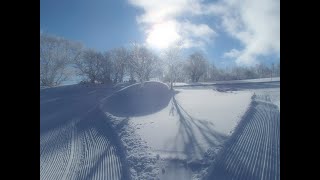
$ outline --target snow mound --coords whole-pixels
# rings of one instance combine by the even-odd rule
[[[143,86],[140,84],[134,84],[117,92],[108,98],[102,104],[102,108],[107,112],[113,115],[118,117],[139,116],[151,114],[165,108],[168,104],[172,96],[172,92],[171,92],[166,84],[159,82],[148,81],[150,82],[145,82]]]
[[[133,127],[131,122],[130,124],[129,118],[123,117],[116,117],[108,113],[105,113],[107,118],[110,120],[112,126],[116,131],[122,142],[122,147],[126,153],[126,159],[130,169],[129,169],[131,176],[131,180],[149,179],[153,179],[159,174],[160,170],[158,165],[161,160],[155,155],[151,153],[151,148],[147,144],[135,131],[134,125]]]

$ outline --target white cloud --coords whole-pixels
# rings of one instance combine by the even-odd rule
[[[206,12],[208,14],[213,14],[220,17],[225,31],[242,43],[244,47],[237,56],[236,61],[239,64],[253,65],[257,60],[256,58],[261,55],[280,54],[280,0],[274,0],[224,0],[210,6]]]
[[[180,32],[185,34],[186,36],[195,37],[203,38],[204,40],[208,40],[209,38],[217,35],[217,33],[207,25],[205,24],[193,24],[188,21],[187,21],[180,23]]]
[[[223,57],[235,58],[236,63],[250,65],[257,63],[257,57],[263,55],[280,54],[280,0],[219,0],[215,2],[205,2],[202,0],[128,0],[131,4],[144,10],[143,14],[137,17],[137,22],[144,28],[145,32],[149,32],[155,24],[167,22],[175,22],[175,31],[179,36],[179,40],[183,41],[183,47],[187,48],[192,47],[205,47],[207,43],[217,36],[217,32],[206,24],[198,24],[188,21],[177,21],[181,17],[186,18],[196,16],[213,16],[221,21],[219,24],[225,32],[234,38],[240,41],[242,45],[241,49],[233,49],[225,53]]]
[[[206,24],[196,24],[186,20],[182,21],[176,20],[180,17],[193,16],[204,14],[201,12],[202,6],[201,1],[197,0],[128,0],[133,5],[143,9],[144,13],[137,17],[137,21],[144,29],[147,35],[146,42],[154,47],[167,47],[168,45],[164,43],[161,43],[161,40],[157,45],[154,41],[156,38],[155,34],[162,34],[153,31],[158,24],[163,24],[174,23],[175,29],[174,27],[175,32],[171,32],[167,37],[175,37],[176,41],[172,42],[178,42],[182,43],[182,48],[198,47],[202,47],[216,36],[216,32]],[[173,34],[180,34],[178,36]]]
[[[190,15],[195,15],[202,14],[201,12],[201,8],[202,6],[199,0],[129,0],[129,2],[133,5],[143,9],[145,13],[140,16],[138,16],[137,21],[140,23],[159,23],[164,21],[171,20],[182,15],[186,15],[187,12]]]
[[[233,49],[228,52],[224,53],[223,57],[230,58],[236,58],[242,53],[240,51],[236,49]]]
[[[207,25],[205,24],[194,24],[189,21],[184,21],[177,23],[178,25],[178,30],[181,35],[182,39],[181,38],[182,47],[185,48],[197,47],[203,50],[205,49],[206,44],[213,40],[217,35],[217,33],[211,28]]]

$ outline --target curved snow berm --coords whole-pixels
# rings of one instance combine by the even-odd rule
[[[276,105],[272,104],[269,96],[265,96],[257,95],[254,100],[250,109],[246,114],[233,135],[226,144],[224,148],[220,153],[207,178],[208,179],[212,179],[227,180],[231,179],[262,180],[274,179],[275,180],[280,179],[280,122],[280,113]]]
[[[102,108],[111,114],[118,117],[139,116],[150,114],[154,113],[162,109],[167,106],[172,96],[171,92],[166,84],[159,82],[148,81],[150,82],[145,82],[143,86],[140,84],[135,84],[125,88],[110,96],[107,100],[103,102]]]

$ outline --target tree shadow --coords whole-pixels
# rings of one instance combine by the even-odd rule
[[[202,158],[207,149],[203,147],[203,144],[207,144],[210,147],[219,145],[226,140],[228,136],[218,132],[214,129],[214,125],[212,122],[195,118],[190,115],[180,104],[174,96],[172,99],[172,106],[177,113],[179,117],[179,127],[177,135],[176,134],[174,145],[176,146],[175,149],[178,150],[179,143],[182,138],[183,142],[183,150],[187,155],[187,160],[198,160]],[[200,139],[203,142],[199,142]]]
[[[77,125],[78,133],[84,135],[85,131],[89,131],[89,129],[94,129],[97,133],[97,137],[103,138],[108,144],[102,152],[97,158],[97,160],[90,169],[87,173],[84,179],[93,179],[96,173],[98,173],[103,163],[110,154],[115,153],[119,157],[120,163],[120,167],[119,171],[121,179],[131,179],[127,163],[125,159],[126,155],[121,141],[114,129],[112,127],[109,120],[101,109],[98,107],[90,113],[81,121]],[[99,149],[101,147],[88,147],[91,148],[95,148]],[[118,177],[111,177],[116,179],[120,177]],[[124,124],[128,122],[124,120]]]
[[[84,115],[79,119],[73,119],[66,122],[59,128],[63,128],[63,130],[58,132],[56,135],[51,137],[43,146],[51,146],[45,150],[47,154],[52,154],[51,158],[55,158],[56,152],[59,152],[62,147],[67,145],[70,141],[74,141],[73,138],[69,139],[65,136],[71,133],[71,131],[75,131],[77,136],[76,138],[84,138],[89,131],[95,131],[96,135],[93,141],[89,144],[82,144],[85,142],[83,141],[79,144],[75,144],[75,146],[81,146],[83,148],[90,148],[93,153],[96,149],[99,154],[93,154],[86,156],[79,154],[75,154],[75,156],[82,156],[81,161],[80,168],[75,172],[71,172],[78,176],[83,173],[78,173],[79,169],[81,171],[85,170],[81,168],[86,167],[87,161],[91,161],[92,157],[97,158],[89,169],[85,171],[84,177],[77,177],[80,178],[89,179],[93,179],[97,173],[104,173],[100,172],[101,168],[108,157],[113,154],[118,156],[120,162],[117,161],[112,163],[117,163],[120,165],[114,164],[114,168],[118,167],[121,168],[117,170],[119,176],[115,177],[111,177],[112,179],[117,178],[126,179],[130,179],[130,174],[127,163],[125,158],[126,156],[122,143],[120,139],[115,131],[112,127],[109,121],[103,111],[97,105],[92,111]],[[98,144],[97,137],[99,137],[100,144]],[[122,122],[127,124],[127,121]],[[112,175],[108,174],[104,174],[110,176]],[[84,151],[80,152],[84,154]],[[60,138],[63,139],[56,140]],[[102,147],[100,146],[106,144]],[[72,125],[68,124],[71,123]]]
[[[122,146],[122,144],[117,134],[113,129],[103,111],[98,107],[99,98],[107,95],[118,88],[112,89],[108,86],[99,87],[79,88],[75,86],[70,86],[66,87],[62,87],[51,89],[41,92],[42,98],[40,101],[40,138],[50,134],[49,139],[40,144],[40,156],[44,152],[50,155],[50,158],[56,158],[56,152],[60,152],[61,148],[66,146],[74,139],[70,139],[72,129],[76,132],[78,138],[83,137],[88,131],[93,130],[97,132],[97,135],[105,141],[109,141],[109,145],[102,149],[100,154],[96,154],[97,158],[93,165],[86,174],[86,179],[92,179],[101,167],[102,163],[110,153],[110,149],[119,156],[121,163],[120,167],[121,179],[130,179],[130,175],[125,158],[126,156]],[[42,103],[56,97],[60,97],[57,100],[46,103]],[[76,144],[76,146],[84,146],[83,142],[80,144]],[[95,93],[89,94],[92,90],[97,90]],[[92,147],[87,148],[97,148],[94,143]],[[52,131],[57,131],[57,133],[49,134]],[[81,161],[85,161],[85,159],[81,159]]]

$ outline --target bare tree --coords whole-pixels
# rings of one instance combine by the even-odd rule
[[[173,87],[173,82],[175,82],[180,74],[183,72],[183,68],[181,54],[181,47],[178,45],[174,45],[172,46],[171,46],[164,51],[164,56],[163,58],[165,63],[167,67],[167,73],[169,78],[170,84],[170,88],[172,91]]]
[[[129,52],[123,47],[119,48],[116,48],[111,50],[110,52],[110,56],[109,56],[112,63],[112,73],[113,81],[114,83],[121,82],[122,82],[128,65],[129,56]]]
[[[103,63],[104,57],[101,53],[94,51],[96,50],[89,49],[85,51],[84,51],[80,59],[76,62],[76,66],[80,71],[80,75],[82,75],[88,78],[88,80],[92,83],[99,81],[101,82],[101,79],[103,79],[102,75],[101,77],[103,70]]]
[[[280,62],[279,62],[276,67],[276,74],[279,78],[280,76]]]
[[[208,78],[207,76],[208,81],[213,81],[220,80],[221,78],[221,74],[222,74],[220,69],[218,69],[212,62],[208,67]]]
[[[270,76],[272,69],[267,66],[266,64],[261,63],[256,66],[256,71],[258,75],[259,78],[263,78],[270,77]]]
[[[200,52],[196,52],[192,54],[191,54],[187,62],[186,68],[187,72],[188,73],[190,77],[192,82],[198,82],[201,76],[205,73],[207,69],[208,63],[204,56]]]
[[[78,59],[80,55],[82,49],[82,45],[80,43],[72,42],[68,40],[58,37],[49,35],[44,33],[40,33],[40,85],[43,86],[50,86],[48,87],[56,86],[60,84],[64,81],[70,76],[70,72],[68,72],[68,67],[70,67],[72,63]]]
[[[98,80],[103,83],[111,83],[112,81],[111,75],[112,71],[112,66],[113,66],[111,61],[110,54],[109,52],[105,52],[103,55],[103,57],[101,57],[100,62],[101,60],[100,65],[101,63],[100,71],[98,75]]]
[[[175,71],[173,73],[173,82],[186,82],[188,80],[187,76],[188,78],[187,69],[186,71],[187,67],[186,61],[181,60],[177,62],[174,67]]]
[[[152,72],[155,68],[156,62],[157,57],[149,50],[145,47],[141,45],[137,44],[133,44],[130,55],[129,62],[129,67],[132,72],[134,72],[134,74],[141,84],[143,87],[143,83],[146,81],[148,81]]]
[[[157,56],[156,57],[154,68],[150,76],[150,78],[154,78],[159,80],[163,80],[164,74],[165,74],[164,69],[164,64],[162,60],[162,59]]]

